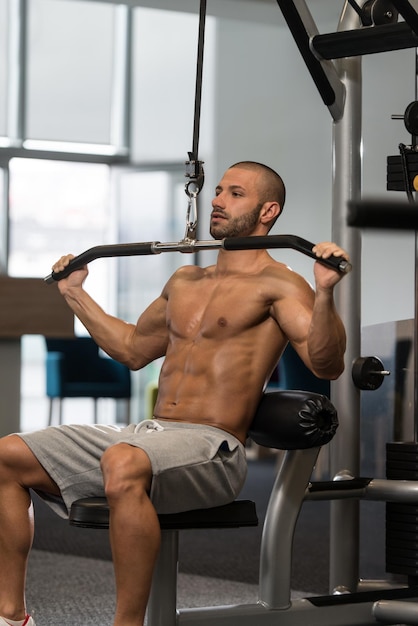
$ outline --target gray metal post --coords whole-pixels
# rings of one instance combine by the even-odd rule
[[[361,137],[362,95],[361,56],[336,61],[340,77],[346,88],[346,100],[342,118],[333,124],[333,217],[332,232],[333,240],[339,243],[349,252],[353,266],[351,274],[344,279],[337,289],[336,304],[344,322],[347,334],[346,369],[341,378],[333,383],[331,389],[332,399],[338,410],[340,426],[331,446],[331,472],[334,479],[360,475],[360,394],[353,384],[351,376],[352,361],[360,355],[361,277],[361,243],[359,230],[346,226],[347,201],[358,199],[361,193]],[[330,591],[356,591],[359,576],[359,505],[357,501],[343,501],[331,502],[330,571]],[[358,16],[346,2],[339,26],[342,31],[358,27]]]
[[[26,47],[27,5],[27,0],[15,0],[10,3],[9,23],[8,70],[9,70],[7,128],[7,133],[12,146],[21,146],[24,137],[25,119],[25,105]]]
[[[115,8],[115,20],[114,24],[115,40],[115,45],[112,90],[111,125],[111,133],[110,142],[116,149],[118,154],[128,155],[130,150],[131,126],[131,76],[132,54],[132,26],[133,12],[131,7],[120,5]]]
[[[295,528],[308,483],[319,452],[319,447],[305,450],[287,450],[281,465],[272,490],[265,518],[262,537],[260,556],[259,599],[263,605],[271,609],[287,609],[291,604],[292,548]]]
[[[160,550],[154,570],[151,590],[147,608],[147,622],[148,626],[176,626],[177,584],[178,554],[179,544],[179,531],[175,529],[173,530],[164,530],[161,534],[161,543]]]

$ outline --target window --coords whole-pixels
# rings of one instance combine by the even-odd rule
[[[27,83],[27,101],[26,134],[29,139],[54,140],[105,144],[110,143],[110,117],[113,62],[113,26],[115,7],[98,3],[58,0],[31,0],[28,4]]]
[[[10,238],[9,275],[14,276],[43,277],[49,274],[52,263],[64,253],[71,252],[77,254],[92,246],[113,241],[114,228],[110,201],[110,178],[109,169],[107,165],[15,158],[10,161]],[[48,410],[45,395],[45,347],[43,338],[29,335],[22,338],[21,427],[28,430],[46,425]],[[113,297],[114,259],[106,259],[105,263],[90,267],[92,279],[89,283],[89,291],[102,305],[109,308]],[[92,409],[89,400],[85,400],[64,408],[64,416],[71,416],[71,420],[91,420]],[[108,408],[107,413],[103,414],[101,406],[101,419],[114,420],[115,403],[109,402],[102,408]],[[78,322],[75,327],[77,334],[85,334],[85,328]]]
[[[5,136],[7,133],[7,96],[8,92],[6,87],[8,79],[7,65],[8,63],[8,33],[7,29],[8,21],[8,3],[0,2],[0,136]]]
[[[101,2],[86,2],[82,0],[33,0],[23,3],[6,0],[0,4],[0,145],[7,147],[55,151],[96,155],[96,160],[127,159],[129,151],[129,73],[131,50],[131,11],[126,5]]]
[[[8,247],[7,224],[8,220],[7,209],[7,200],[6,195],[7,191],[7,169],[0,167],[0,273],[6,273],[8,261]]]
[[[140,8],[106,1],[62,0],[2,0],[0,4],[0,247],[0,268],[13,276],[45,277],[56,259],[68,251],[77,254],[99,244],[150,240],[179,241],[185,233],[187,200],[184,190],[184,160],[191,145],[197,30],[197,15]],[[145,307],[157,296],[170,274],[180,265],[194,262],[194,255],[173,252],[145,257],[98,259],[89,265],[88,291],[107,311],[134,322]],[[32,373],[25,377],[25,367],[30,365],[43,371],[42,338],[25,337],[23,344],[23,381],[41,380]],[[138,404],[133,413],[139,420],[143,412],[145,383],[158,375],[158,365],[137,375],[139,394],[134,399]],[[24,421],[26,400],[30,397],[33,415],[33,400],[44,393],[43,384],[26,390],[24,381],[22,400]],[[170,105],[171,116],[166,116],[167,85],[172,85],[170,92],[181,91]],[[141,169],[123,164],[132,163],[132,159],[145,163]],[[79,322],[75,327],[78,334],[86,332]],[[160,42],[169,44],[169,61],[167,66],[167,47]]]
[[[78,254],[93,246],[113,241],[114,231],[109,202],[110,192],[109,168],[105,165],[17,158],[10,161],[10,230],[9,275],[14,276],[43,277],[49,274],[52,263],[65,253]],[[106,305],[109,300],[109,283],[107,267],[98,265],[94,270],[94,281],[91,281],[95,296]]]

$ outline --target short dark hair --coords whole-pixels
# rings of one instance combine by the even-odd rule
[[[260,203],[263,204],[266,202],[273,201],[279,204],[282,212],[285,203],[286,193],[286,189],[282,178],[277,172],[268,166],[254,161],[243,161],[233,164],[229,169],[236,167],[253,171],[259,171],[262,175],[262,185],[259,191],[260,199]]]

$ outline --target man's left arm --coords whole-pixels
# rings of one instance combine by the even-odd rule
[[[346,347],[346,335],[343,323],[336,309],[333,295],[335,287],[342,278],[343,274],[328,268],[316,261],[314,268],[315,284],[315,295],[311,321],[307,338],[307,350],[311,364],[311,368],[315,375],[321,378],[332,379],[338,378],[344,370],[344,355]],[[327,258],[331,255],[345,257],[348,261],[348,255],[336,244],[329,242],[325,242],[315,246],[313,250],[318,257]]]
[[[334,299],[334,289],[344,275],[317,262],[314,264],[315,290],[300,276],[291,272],[287,277],[287,281],[274,307],[274,316],[283,332],[307,367],[319,378],[328,379],[337,379],[344,370],[344,356],[346,344],[346,336],[344,326],[335,306]],[[318,257],[327,257],[331,255],[342,256],[348,260],[348,255],[334,243],[325,242],[317,245],[314,249]]]

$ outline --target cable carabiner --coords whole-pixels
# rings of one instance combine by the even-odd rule
[[[186,220],[186,230],[184,240],[195,240],[197,235],[197,225],[198,221],[197,204],[197,197],[200,190],[196,187],[194,190],[190,190],[191,182],[186,185],[187,189],[186,192],[189,197]]]
[[[198,212],[197,209],[197,197],[203,187],[204,181],[204,177],[203,162],[195,159],[193,159],[193,154],[189,153],[190,160],[186,162],[186,171],[185,176],[190,179],[185,186],[185,191],[189,199],[188,204],[186,220],[186,227],[185,240],[191,241],[196,239],[197,233]]]

